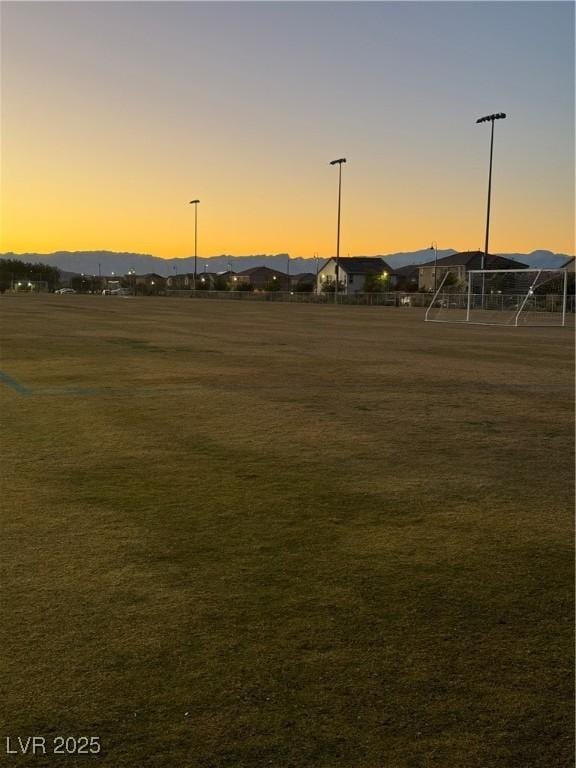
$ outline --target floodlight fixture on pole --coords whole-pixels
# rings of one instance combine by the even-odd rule
[[[478,123],[491,122],[491,128],[490,156],[489,165],[488,197],[487,204],[487,214],[485,240],[485,244],[484,251],[481,262],[481,270],[485,269],[486,260],[488,256],[489,240],[490,209],[491,203],[492,162],[493,154],[494,128],[494,122],[497,120],[506,118],[506,114],[502,112],[481,117],[475,122]]]
[[[338,205],[337,222],[337,237],[336,260],[335,287],[335,303],[338,303],[338,296],[339,288],[338,284],[339,276],[339,262],[340,240],[340,225],[341,203],[341,172],[342,164],[346,162],[346,158],[340,158],[330,162],[330,165],[339,165]]]
[[[195,207],[195,237],[194,260],[194,269],[193,288],[194,292],[196,289],[197,275],[197,220],[198,204],[200,203],[200,199],[196,199],[189,202],[189,204],[193,204]]]

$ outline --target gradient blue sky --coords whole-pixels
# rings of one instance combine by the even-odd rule
[[[169,3],[141,2],[2,3],[2,8],[2,251],[50,251],[60,249],[101,249],[141,251],[167,257],[191,254],[192,198],[201,198],[199,250],[205,255],[290,251],[292,256],[332,255],[335,245],[336,170],[327,164],[333,157],[348,157],[343,173],[342,253],[371,254],[421,248],[436,240],[440,248],[476,249],[483,244],[490,126],[474,124],[477,117],[502,110],[510,116],[496,125],[491,250],[497,253],[543,249],[574,253],[574,4],[566,2],[254,2]]]

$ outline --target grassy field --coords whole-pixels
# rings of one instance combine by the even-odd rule
[[[127,768],[565,768],[573,765],[572,673],[573,657],[573,463],[572,334],[566,329],[516,329],[424,324],[421,310],[77,296],[5,297],[0,297],[2,321],[2,643],[3,687],[1,736],[99,736],[104,749],[98,757],[0,755],[0,765]]]

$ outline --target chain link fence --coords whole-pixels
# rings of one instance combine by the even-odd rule
[[[188,297],[207,300],[216,299],[243,301],[267,301],[332,305],[336,303],[334,294],[320,294],[304,292],[291,292],[275,291],[271,292],[255,291],[214,291],[200,290],[195,292],[191,290],[167,290],[166,295],[180,297]],[[431,295],[422,293],[409,293],[391,292],[389,293],[371,293],[339,294],[337,302],[340,305],[399,306],[426,307],[430,301]]]
[[[168,289],[165,295],[177,297],[188,297],[205,300],[218,299],[237,301],[266,301],[317,304],[336,304],[334,294],[318,294],[310,292],[256,291],[242,291],[174,290]],[[385,306],[428,308],[432,299],[432,294],[415,292],[370,293],[339,294],[337,304],[342,305]],[[543,295],[538,297],[538,302],[534,298],[535,310],[552,312],[561,311],[562,296],[554,295]],[[466,308],[467,295],[450,293],[437,298],[438,307],[443,301],[447,305]],[[572,314],[575,310],[575,294],[568,294],[566,311]],[[494,297],[494,303],[502,302],[501,309],[505,309],[504,298],[509,299],[508,297]]]

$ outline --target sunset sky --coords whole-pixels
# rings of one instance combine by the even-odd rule
[[[417,250],[436,240],[439,248],[474,249],[483,247],[486,201],[490,126],[474,122],[485,114],[503,111],[509,116],[496,124],[491,232],[491,252],[528,252],[539,248],[574,254],[574,5],[569,2],[205,2],[2,2],[2,146],[1,251],[108,250],[142,252],[164,257],[190,256],[194,246],[193,198],[199,198],[199,255],[289,252],[292,256],[333,255],[336,237],[337,170],[328,161],[344,156],[341,254],[373,254]]]

